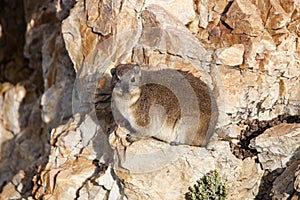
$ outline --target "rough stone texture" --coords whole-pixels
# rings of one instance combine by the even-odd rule
[[[145,7],[149,7],[149,5],[158,5],[164,9],[169,13],[172,15],[183,24],[187,24],[194,20],[194,19],[196,16],[194,6],[194,2],[191,0],[172,0],[166,1],[150,0],[146,0],[144,4]],[[190,12],[185,12],[188,10]]]
[[[60,23],[56,16],[55,2],[47,1],[42,1],[27,0],[25,1],[1,1],[1,31],[0,37],[1,43],[0,54],[5,55],[1,61],[1,73],[0,86],[1,90],[0,129],[1,146],[0,169],[0,199],[12,199],[25,198],[32,199],[33,191],[33,178],[39,171],[43,170],[48,160],[50,148],[49,140],[50,136],[49,130],[67,119],[72,115],[70,102],[72,97],[72,88],[75,77],[74,69],[65,49],[60,30]],[[43,98],[43,105],[41,105],[41,97],[45,91],[48,96]],[[12,83],[3,83],[3,81],[9,81]],[[51,97],[58,97],[54,99]]]
[[[100,131],[98,125],[93,122],[90,118],[86,118],[79,126],[80,117],[78,116],[67,123],[52,130],[51,135],[51,152],[48,163],[40,175],[40,180],[36,179],[35,198],[58,199],[105,199],[106,196],[109,199],[119,199],[122,197],[119,193],[119,181],[113,173],[112,166],[108,163],[112,163],[113,153],[108,143],[107,136]]]
[[[250,190],[257,191],[263,172],[253,159],[239,160],[231,153],[228,142],[220,142],[212,143],[208,149],[185,146],[174,146],[151,139],[145,141],[141,140],[128,147],[124,156],[118,157],[118,159],[125,159],[113,164],[107,165],[111,160],[99,159],[105,157],[111,159],[113,153],[108,144],[101,144],[104,140],[106,136],[97,131],[93,122],[89,118],[84,121],[86,127],[94,127],[93,135],[89,144],[84,145],[84,136],[80,135],[84,129],[83,127],[77,130],[79,117],[65,125],[60,126],[52,131],[51,150],[49,161],[45,169],[41,174],[42,185],[36,193],[38,198],[44,194],[49,199],[76,198],[76,196],[82,199],[92,199],[98,195],[101,199],[105,196],[110,199],[116,199],[121,198],[125,193],[127,199],[147,199],[151,198],[162,199],[182,199],[187,191],[187,187],[193,184],[202,176],[208,172],[215,169],[222,169],[221,174],[231,188],[236,188],[231,193],[229,199],[246,198],[254,198],[254,194],[247,192]],[[119,191],[120,178],[124,186],[124,193]],[[122,149],[118,149],[116,156],[124,154]],[[162,184],[170,186],[167,193],[165,187],[161,187]],[[106,152],[106,157],[100,154]],[[204,165],[199,165],[199,163],[207,163]],[[158,149],[163,150],[158,153]],[[71,170],[68,166],[72,166]]]
[[[263,22],[258,9],[255,5],[248,1],[244,0],[237,0],[232,2],[232,4],[229,9],[226,13],[224,17],[225,18],[224,22],[233,29],[233,33],[236,34],[244,34],[252,36],[257,36],[261,34],[264,29]],[[241,20],[236,20],[239,19]]]
[[[300,124],[289,124],[283,123],[266,130],[264,133],[253,139],[253,144],[250,146],[258,151],[258,158],[263,168],[272,171],[278,168],[285,168],[292,157],[299,151],[300,145]]]
[[[35,173],[35,167],[43,164],[46,158],[40,155],[46,154],[48,145],[47,142],[47,134],[43,134],[41,127],[42,122],[41,119],[39,106],[38,102],[31,102],[30,96],[30,92],[26,91],[25,87],[20,85],[14,86],[8,83],[1,84],[1,95],[0,99],[2,111],[0,116],[1,122],[0,128],[1,132],[1,140],[0,175],[0,183],[4,196],[10,194],[15,197],[20,195],[24,197],[30,195],[31,187],[31,180]],[[12,187],[8,185],[11,184],[14,186],[15,192],[10,191]]]
[[[300,197],[300,195],[298,191],[297,192],[297,187],[296,187],[293,185],[298,183],[294,180],[297,178],[296,174],[296,170],[299,169],[300,163],[299,157],[298,155],[298,160],[295,161],[291,164],[277,177],[273,183],[273,185],[271,191],[271,195],[273,199],[285,199],[294,198],[296,199]]]
[[[121,165],[116,167],[116,175],[124,181],[124,191],[129,199],[149,199],[153,198],[160,199],[183,199],[188,186],[192,185],[205,174],[212,170],[218,169],[222,169],[221,174],[231,188],[230,192],[229,199],[236,199],[245,198],[251,199],[255,197],[247,190],[258,191],[259,181],[263,174],[263,172],[253,159],[240,160],[234,157],[230,151],[228,142],[220,142],[212,143],[208,149],[184,146],[178,146],[174,147],[158,142],[145,140],[138,142],[126,149],[125,159],[121,161]],[[161,185],[168,185],[168,190],[164,187]],[[198,164],[205,163],[205,165]],[[151,146],[149,149],[149,143]],[[162,184],[157,184],[159,182]]]
[[[258,197],[263,199],[267,198],[278,199],[295,199],[299,198],[299,192],[297,191],[298,185],[298,172],[300,161],[300,155],[299,151],[300,147],[299,136],[299,124],[292,124],[282,123],[264,131],[261,135],[260,135],[251,141],[251,148],[257,149],[259,162],[261,163],[262,167],[265,171],[264,177],[262,179],[261,189]]]
[[[242,64],[243,62],[244,46],[241,44],[236,44],[228,48],[222,49],[218,49],[216,52],[217,59],[216,62],[217,64],[221,64],[231,66],[237,66]]]
[[[209,171],[217,169],[230,187],[229,199],[252,199],[260,197],[264,199],[297,199],[299,195],[299,177],[300,55],[299,27],[300,17],[300,0],[237,0],[159,1],[153,0],[137,1],[61,0],[55,1],[16,0],[0,2],[0,33],[0,148],[0,199],[32,198],[43,199],[181,199],[190,186]],[[99,117],[99,109],[108,115],[109,111],[102,109],[110,106],[109,86],[105,85],[95,100],[95,94],[101,86],[99,80],[110,81],[109,70],[116,65],[130,62],[148,65],[150,70],[165,68],[179,69],[191,72],[209,86],[218,104],[219,117],[215,132],[207,148],[184,146],[174,146],[149,138],[128,144],[113,130],[106,117]],[[282,115],[297,119],[276,126],[269,124],[247,136],[249,127],[241,122],[255,120],[260,124],[266,121],[279,119]],[[252,157],[242,156],[235,157],[230,147],[241,144],[244,137],[252,143],[244,143],[239,147],[251,151]],[[162,182],[169,187],[161,187]]]
[[[85,15],[84,11],[83,2],[79,2],[71,11],[71,15],[66,19],[62,22],[62,31],[67,50],[69,55],[72,60],[74,67],[76,71],[81,67],[83,59],[90,50],[90,46],[93,46],[97,41],[98,36],[96,34],[92,34],[91,29],[86,25],[85,20]],[[85,42],[89,42],[87,43],[91,45],[87,45],[81,44],[85,41],[82,41],[81,37],[86,38]],[[66,25],[68,25],[68,28],[65,28]],[[81,6],[78,5],[83,5]]]
[[[20,125],[21,127],[20,120],[20,115],[18,111],[20,107],[20,105],[26,94],[26,91],[24,87],[20,85],[18,85],[15,87],[8,83],[4,83],[6,84],[1,85],[1,101],[0,99],[2,109],[0,112],[0,116],[2,116],[2,123],[3,125],[2,129],[12,133],[14,134],[18,134],[21,130]]]

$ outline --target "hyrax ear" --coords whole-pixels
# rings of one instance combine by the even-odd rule
[[[139,65],[135,65],[133,69],[134,71],[135,76],[136,75],[141,76],[141,69]]]
[[[116,73],[116,68],[112,68],[110,71],[110,72],[113,77]]]

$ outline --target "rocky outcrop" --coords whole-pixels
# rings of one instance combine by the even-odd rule
[[[278,168],[285,168],[292,157],[296,155],[299,151],[300,133],[300,124],[289,124],[283,123],[266,130],[264,133],[253,139],[253,144],[250,146],[258,151],[258,158],[263,168],[272,171]]]
[[[31,0],[25,1],[1,1],[1,29],[0,38],[1,42],[0,55],[3,55],[0,60],[1,70],[0,76],[1,83],[0,102],[1,106],[0,113],[0,148],[1,153],[0,162],[0,183],[1,199],[28,198],[33,197],[33,179],[36,174],[43,169],[48,161],[50,149],[49,138],[51,129],[69,118],[72,114],[70,101],[71,101],[72,88],[75,77],[74,69],[66,51],[64,45],[60,31],[60,23],[56,16],[55,4],[52,2],[43,2]],[[8,81],[12,83],[5,83],[2,81]]]
[[[299,198],[299,159],[300,89],[299,1],[248,1],[244,0],[192,1],[161,1],[152,0],[136,1],[82,0],[78,1],[60,0],[55,2],[28,1],[14,1],[14,7],[3,2],[1,7],[7,14],[13,8],[18,8],[19,18],[1,16],[0,47],[1,82],[8,81],[12,83],[0,83],[0,145],[1,149],[0,166],[0,197],[4,199],[24,198],[43,199],[184,199],[184,195],[197,180],[212,170],[219,171],[224,182],[230,187],[228,199],[284,199]],[[203,147],[170,144],[150,138],[141,139],[132,143],[117,131],[112,121],[111,103],[110,69],[122,63],[135,63],[148,66],[149,70],[168,68],[188,71],[203,81],[210,88],[212,97],[216,100],[218,111],[217,125],[208,145]],[[20,28],[21,35],[6,25],[11,24],[23,24]],[[15,35],[20,42],[16,45],[8,36]],[[16,73],[20,70],[25,73]]]
[[[270,196],[274,199],[287,199],[293,197],[299,196],[297,189],[297,171],[300,165],[299,143],[299,139],[300,133],[299,124],[292,124],[282,123],[278,125],[266,130],[262,134],[255,138],[251,142],[251,147],[257,150],[258,155],[258,159],[261,164],[262,168],[266,170],[264,176],[262,180],[261,188],[263,188],[258,196],[261,198],[266,198]],[[267,180],[272,180],[272,184],[269,184]]]

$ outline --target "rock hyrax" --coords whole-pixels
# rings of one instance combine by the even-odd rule
[[[112,76],[112,84],[113,90],[112,94],[113,112],[117,124],[129,131],[132,136],[137,137],[152,137],[173,144],[185,144],[189,145],[202,146],[206,144],[213,131],[217,116],[215,103],[209,88],[205,83],[188,72],[170,69],[165,69],[154,71],[145,70],[140,68],[140,66],[131,64],[120,65],[111,70]]]

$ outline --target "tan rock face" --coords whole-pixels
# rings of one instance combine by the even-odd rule
[[[232,28],[234,33],[237,34],[244,34],[253,36],[257,36],[261,34],[264,28],[260,15],[258,8],[250,2],[245,0],[239,0],[237,1],[233,1],[233,2],[228,11],[225,15],[225,23],[226,23]]]
[[[186,25],[187,24],[191,22],[196,16],[195,10],[194,7],[194,2],[191,0],[184,0],[180,1],[174,0],[165,1],[151,0],[146,0],[144,6],[147,7],[150,5],[158,5],[168,12],[169,14],[174,15],[176,19],[180,21],[181,23]],[[190,12],[185,12],[188,11]]]
[[[18,134],[21,130],[21,125],[19,121],[20,119],[20,115],[18,111],[20,105],[26,94],[26,91],[24,87],[20,85],[13,87],[13,85],[6,83],[2,85],[1,86],[1,98],[0,102],[3,104],[1,106],[3,109],[0,114],[1,117],[3,122],[3,128],[13,133],[14,134]]]
[[[98,40],[98,35],[92,33],[92,28],[88,27],[85,21],[85,14],[84,9],[83,2],[78,2],[75,6],[71,11],[71,15],[63,21],[62,26],[62,31],[67,51],[74,65],[75,71],[79,70],[82,64],[83,58],[90,52],[90,48],[94,46]],[[83,40],[82,41],[82,37],[87,39]]]
[[[230,66],[237,66],[242,64],[243,63],[244,47],[242,44],[237,44],[228,48],[220,49],[217,50],[216,53],[217,58],[216,63]]]
[[[219,170],[223,179],[230,187],[228,199],[250,199],[259,198],[290,199],[299,197],[299,171],[300,61],[299,21],[300,13],[300,2],[296,0],[277,0],[257,1],[237,0],[233,1],[221,0],[208,1],[204,0],[159,1],[155,0],[136,1],[62,0],[50,2],[27,0],[0,4],[4,14],[1,18],[0,35],[0,153],[0,199],[28,198],[63,199],[183,199],[185,191],[210,170]],[[121,63],[135,63],[148,66],[149,70],[168,68],[189,71],[208,85],[217,103],[219,117],[215,119],[217,126],[208,146],[204,148],[168,144],[151,138],[145,138],[132,143],[126,136],[113,132],[116,125],[112,123],[111,104],[110,69]],[[100,87],[99,82],[104,77],[106,82],[99,94],[95,94]],[[242,152],[248,151],[247,155],[237,155],[234,148],[238,146]],[[243,121],[258,121],[250,127]],[[276,119],[283,124],[270,123]],[[17,12],[9,12],[15,7]]]
[[[101,199],[106,197],[115,198],[120,198],[118,181],[114,176],[110,163],[113,156],[112,151],[108,145],[106,136],[98,130],[97,126],[89,117],[79,126],[80,117],[76,116],[75,120],[52,130],[51,149],[51,154],[45,169],[41,174],[41,182],[35,184],[41,184],[36,190],[36,198],[40,198],[44,195],[51,199],[63,199],[70,198],[93,199],[97,197]],[[46,190],[43,188],[49,188]]]
[[[299,151],[300,143],[300,128],[299,124],[287,124],[283,123],[279,125],[271,128],[266,131],[253,140],[253,146],[258,152],[258,158],[264,169],[268,169],[272,171],[278,168],[284,168],[293,156]]]
[[[222,169],[221,173],[226,182],[230,187],[235,189],[231,190],[229,199],[246,198],[253,198],[253,194],[247,192],[249,188],[254,191],[258,190],[259,181],[263,172],[253,159],[248,159],[244,161],[239,160],[233,156],[227,142],[221,142],[213,143],[208,149],[183,146],[173,146],[156,141],[146,140],[135,143],[126,149],[124,157],[121,156],[121,160],[115,167],[117,176],[124,181],[124,191],[129,199],[149,199],[149,195],[154,198],[161,199],[184,199],[184,195],[187,191],[187,187],[192,185],[204,174],[213,169]],[[169,185],[167,190],[161,185]],[[205,163],[205,165],[199,164],[200,163]]]

